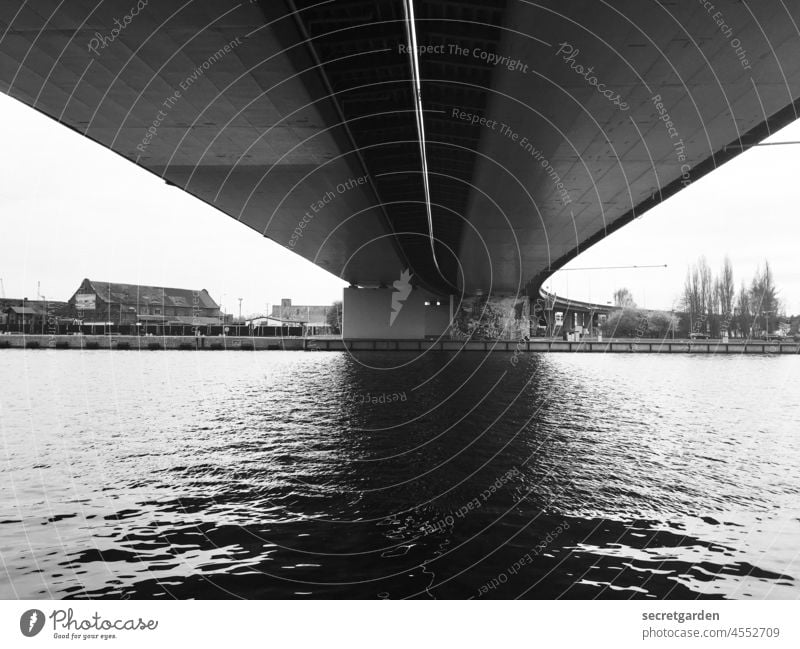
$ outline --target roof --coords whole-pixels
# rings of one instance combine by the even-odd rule
[[[169,322],[171,324],[191,325],[195,326],[218,325],[220,324],[220,318],[216,316],[168,316]]]
[[[41,310],[35,308],[27,307],[16,306],[8,307],[7,311],[12,311],[19,315],[37,315],[41,314]]]
[[[87,280],[96,294],[105,302],[113,304],[137,304],[142,305],[157,304],[166,306],[190,308],[196,304],[199,308],[210,309],[218,309],[219,307],[204,288],[198,291],[187,289],[137,285]]]
[[[270,317],[281,320],[301,323],[305,324],[311,321],[318,321],[327,317],[327,314],[332,307],[331,305],[292,305],[288,306],[278,305],[273,305]]]
[[[67,302],[52,300],[39,300],[23,298],[0,298],[0,308],[12,307],[14,306],[38,309],[43,311],[46,307],[48,311],[50,311],[67,307]]]
[[[220,324],[220,318],[217,316],[183,316],[163,315],[137,314],[137,320],[141,323],[155,323],[167,325],[186,325],[199,326],[216,325]]]

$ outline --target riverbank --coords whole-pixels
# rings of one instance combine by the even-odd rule
[[[213,351],[235,350],[244,351],[293,350],[304,350],[304,339],[296,338],[229,336],[222,337],[162,336],[50,335],[34,335],[12,334],[0,336],[0,348],[49,349],[95,349],[129,351],[156,351],[160,350]]]
[[[762,341],[743,341],[727,342],[707,340],[703,341],[646,339],[613,339],[600,342],[595,340],[572,342],[555,339],[533,339],[529,341],[466,341],[362,340],[317,339],[308,342],[321,351],[347,350],[352,351],[464,351],[523,353],[530,352],[619,353],[668,353],[737,354],[800,354],[800,342],[782,343]]]
[[[733,354],[800,354],[800,342],[745,341],[632,339],[613,339],[600,342],[595,340],[572,342],[555,339],[533,339],[529,341],[376,340],[345,340],[335,337],[302,338],[248,337],[134,336],[115,336],[31,335],[13,334],[0,336],[0,348],[51,349],[89,349],[153,351],[162,350],[207,351],[269,351],[273,350],[294,351],[435,351],[455,352],[464,351],[523,353],[548,352],[603,353],[668,353]]]

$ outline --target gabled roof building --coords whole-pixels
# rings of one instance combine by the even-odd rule
[[[89,322],[99,322],[125,325],[143,323],[194,325],[205,325],[218,324],[220,319],[220,308],[205,289],[196,290],[109,282],[84,279],[79,287],[68,303],[72,314],[79,319]]]

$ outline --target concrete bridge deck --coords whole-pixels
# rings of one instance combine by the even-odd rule
[[[403,280],[445,303],[449,296],[534,295],[550,275],[581,252],[800,116],[800,6],[780,0],[694,2],[591,1],[415,0],[413,18],[402,0],[320,2],[316,0],[163,0],[147,3],[119,30],[114,22],[130,12],[130,2],[4,0],[0,5],[0,90],[356,286],[379,289]],[[421,311],[404,310],[396,326],[422,319]],[[406,52],[413,39],[428,49],[413,58]],[[369,338],[403,337],[376,329]]]

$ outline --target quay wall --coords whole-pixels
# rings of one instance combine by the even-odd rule
[[[295,338],[230,336],[220,337],[164,336],[48,335],[34,335],[13,334],[0,336],[0,348],[55,349],[88,349],[153,351],[160,350],[212,351],[231,350],[250,351],[273,350],[304,350],[304,338]]]
[[[159,350],[214,351],[228,350],[235,351],[289,350],[300,351],[434,351],[457,352],[461,351],[523,353],[550,352],[583,353],[650,353],[733,354],[800,354],[800,342],[735,341],[639,340],[614,339],[601,342],[595,340],[574,342],[546,339],[533,339],[529,341],[381,340],[346,340],[336,337],[303,338],[253,337],[208,337],[202,338],[175,336],[33,335],[13,334],[0,336],[0,348],[57,349],[90,349],[154,351]]]

